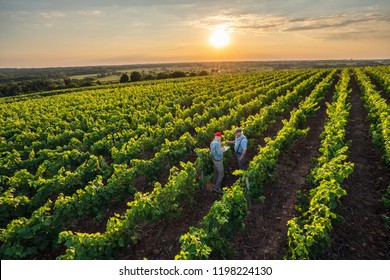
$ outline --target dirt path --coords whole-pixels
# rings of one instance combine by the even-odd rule
[[[211,190],[206,188],[196,192],[194,203],[185,208],[181,216],[175,219],[170,220],[151,225],[145,225],[140,228],[141,235],[138,243],[127,252],[117,257],[119,259],[142,259],[145,257],[149,259],[173,259],[180,251],[180,245],[178,238],[187,232],[191,226],[196,226],[209,211],[211,206],[215,201],[220,199],[221,195],[215,193]],[[254,147],[264,143],[264,137],[273,137],[282,126],[281,120],[288,116],[289,112],[285,112],[278,122],[274,124],[254,143]],[[230,174],[226,174],[222,186],[231,186],[238,178]],[[237,163],[233,157],[228,168],[228,173],[236,169]],[[246,162],[250,160],[256,155],[255,150],[247,152]]]
[[[388,105],[390,104],[390,95],[386,92],[381,84],[375,79],[369,75],[367,75],[377,91],[378,91],[381,96],[381,97],[385,99]]]
[[[287,231],[286,222],[296,214],[295,205],[297,201],[296,196],[296,191],[305,185],[305,180],[311,168],[310,162],[313,157],[317,156],[320,143],[320,133],[323,131],[324,121],[326,117],[326,109],[325,102],[330,102],[334,92],[335,81],[327,94],[325,99],[320,104],[320,108],[315,115],[308,119],[307,126],[311,128],[306,138],[297,139],[286,152],[281,154],[274,176],[276,182],[266,185],[264,189],[265,203],[263,204],[258,203],[252,206],[250,213],[245,221],[246,227],[244,231],[238,233],[233,240],[233,246],[236,250],[233,259],[282,259],[286,251],[286,235]]]
[[[154,224],[142,224],[138,226],[139,236],[137,244],[131,247],[120,254],[116,259],[141,259],[145,258],[152,259],[173,259],[180,250],[180,244],[177,238],[189,231],[190,226],[196,226],[208,212],[211,206],[215,201],[220,199],[221,195],[217,194],[206,188],[195,191],[194,203],[184,208],[182,213],[179,217],[165,221],[163,220]],[[124,213],[128,207],[127,202],[132,200],[133,195],[129,195],[126,199],[111,205],[106,209],[102,220],[90,219],[80,219],[73,221],[66,226],[67,230],[90,233],[101,232],[105,231],[107,220],[116,213]],[[281,120],[289,116],[289,112],[285,112],[280,119],[269,128],[253,145],[253,147],[264,144],[264,137],[273,137],[282,126]],[[227,168],[222,187],[231,186],[238,178],[231,174],[238,166],[234,156]],[[137,191],[150,191],[154,188],[146,179],[138,175],[134,185],[138,187]],[[255,148],[247,152],[246,163],[256,155],[257,148]],[[168,177],[168,171],[160,174],[161,182],[166,182]],[[196,160],[196,156],[191,154],[187,160],[193,162]],[[60,254],[64,254],[64,250]]]
[[[390,259],[390,232],[385,230],[383,220],[380,216],[387,212],[380,199],[390,181],[390,172],[380,160],[382,153],[378,148],[374,146],[372,140],[369,130],[369,123],[367,119],[367,113],[360,98],[361,94],[353,76],[351,82],[353,92],[352,92],[350,101],[352,105],[349,121],[347,127],[347,139],[352,141],[350,152],[349,160],[355,164],[354,171],[344,183],[343,187],[347,192],[347,196],[343,197],[341,201],[341,205],[338,212],[344,218],[345,222],[341,222],[336,225],[333,230],[333,239],[331,248],[323,254],[322,258],[329,259]]]
[[[141,235],[137,244],[128,251],[117,257],[119,259],[142,259],[145,257],[149,259],[173,259],[180,251],[180,245],[178,238],[183,234],[187,232],[191,226],[196,226],[208,212],[214,201],[219,200],[221,196],[206,189],[197,191],[194,203],[185,208],[182,214],[179,218],[152,225],[143,226],[141,230]],[[246,158],[247,164],[257,153],[257,145],[264,145],[264,138],[269,137],[273,137],[282,127],[282,119],[289,117],[290,111],[282,113],[281,118],[276,122],[253,143],[253,149],[248,150]],[[230,186],[238,179],[230,173],[237,168],[237,163],[234,157],[227,168],[227,173],[221,186]],[[302,96],[304,97],[308,96],[311,90]],[[298,106],[297,102],[294,107]]]

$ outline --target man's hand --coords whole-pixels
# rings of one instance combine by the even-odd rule
[[[226,141],[227,144],[235,144],[235,141]]]
[[[225,147],[222,147],[221,150],[223,152],[225,152]]]

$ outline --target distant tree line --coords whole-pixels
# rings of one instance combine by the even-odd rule
[[[203,70],[196,73],[197,72],[192,72],[188,73],[188,74],[182,71],[166,72],[161,72],[157,74],[153,74],[149,73],[147,74],[143,74],[137,71],[133,71],[130,75],[123,73],[120,79],[120,83],[133,82],[143,81],[154,80],[158,80],[172,78],[181,78],[188,77],[203,76],[207,76],[210,74],[205,70]]]
[[[12,79],[11,75],[8,76],[0,75],[0,97],[11,96],[36,92],[48,91],[61,89],[85,87],[104,84],[102,82],[92,77],[88,77],[81,79],[72,79],[68,77],[54,79],[55,77],[45,75],[38,78],[37,76],[15,77]],[[194,72],[188,73],[181,71],[167,72],[163,72],[156,74],[146,74],[136,71],[134,71],[129,75],[125,73],[121,75],[119,82],[121,83],[163,79],[174,78],[178,78],[200,76],[206,76],[210,74],[204,70],[197,73]],[[111,72],[113,73],[106,74],[102,73],[97,76],[97,78],[103,78],[110,74],[119,75],[121,74],[117,72]]]
[[[65,78],[61,80],[43,79],[37,79],[24,81],[10,82],[4,84],[0,84],[0,97],[11,96],[22,94],[26,94],[36,92],[48,91],[60,89],[73,88],[84,87],[91,86],[97,84],[101,84],[100,81],[94,82],[94,78],[88,77],[83,79],[75,79]]]

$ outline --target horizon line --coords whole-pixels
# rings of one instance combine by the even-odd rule
[[[325,59],[280,59],[258,60],[223,60],[219,61],[215,60],[203,61],[183,61],[161,62],[149,62],[135,63],[113,64],[95,64],[69,65],[46,66],[30,67],[15,67],[9,66],[7,67],[1,66],[0,69],[38,69],[61,68],[76,68],[99,67],[109,67],[130,66],[159,65],[180,64],[203,63],[221,63],[254,62],[307,62],[335,61],[377,61],[390,60],[390,56],[389,58],[353,58],[337,59],[333,58]]]

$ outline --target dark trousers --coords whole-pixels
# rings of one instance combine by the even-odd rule
[[[244,156],[242,160],[240,160],[240,157],[243,155],[241,154],[236,153],[237,160],[238,164],[239,170],[244,170]]]
[[[213,160],[214,168],[214,175],[213,182],[217,187],[221,187],[221,185],[224,175],[224,170],[223,161],[217,161]]]

